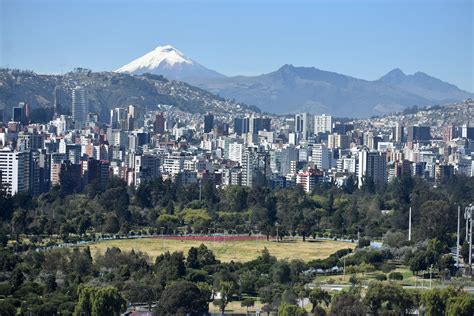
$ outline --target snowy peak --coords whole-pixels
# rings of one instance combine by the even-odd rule
[[[159,46],[150,52],[136,59],[130,63],[114,71],[121,73],[140,74],[149,73],[163,75],[172,79],[182,80],[186,79],[209,78],[213,78],[224,77],[224,75],[220,74],[201,65],[185,55],[180,51],[171,45],[165,45],[163,46]]]

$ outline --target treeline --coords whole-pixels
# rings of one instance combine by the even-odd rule
[[[274,190],[264,187],[251,188],[235,186],[219,189],[210,181],[204,181],[200,187],[196,184],[185,186],[159,178],[143,183],[136,189],[126,186],[125,182],[116,178],[110,179],[105,187],[94,182],[89,184],[81,194],[75,193],[72,179],[61,178],[61,185],[53,188],[48,192],[36,197],[21,193],[12,197],[7,195],[5,190],[0,191],[0,216],[2,223],[0,230],[0,240],[17,239],[24,234],[35,236],[34,240],[55,235],[67,240],[98,233],[118,234],[139,233],[163,233],[167,234],[202,233],[238,233],[261,234],[274,237],[278,226],[279,236],[332,237],[383,239],[393,246],[407,245],[407,236],[409,207],[412,207],[413,243],[436,238],[447,246],[454,246],[457,221],[457,204],[468,205],[474,195],[474,178],[455,176],[445,185],[435,188],[420,179],[408,177],[393,180],[379,193],[369,183],[358,190],[352,183],[341,189],[329,184],[317,186],[313,193],[307,194],[299,187]],[[460,222],[464,231],[464,221]]]
[[[0,253],[0,309],[1,315],[119,315],[129,305],[144,304],[157,315],[207,315],[210,302],[223,312],[231,301],[238,301],[242,307],[253,307],[257,296],[263,305],[262,311],[266,313],[276,312],[280,315],[368,315],[407,315],[417,309],[429,315],[448,315],[467,316],[474,314],[474,298],[458,287],[420,291],[403,289],[396,281],[396,274],[392,272],[391,282],[372,281],[365,291],[355,276],[351,277],[351,287],[347,290],[333,294],[312,283],[314,276],[311,270],[343,265],[345,256],[347,263],[369,266],[382,271],[390,271],[383,262],[392,255],[386,251],[366,249],[360,249],[355,255],[347,257],[351,250],[341,250],[324,260],[316,260],[306,263],[300,260],[277,260],[265,248],[257,259],[245,263],[233,262],[221,263],[205,245],[190,248],[186,255],[181,252],[165,253],[154,259],[141,252],[124,252],[117,248],[109,248],[102,254],[98,253],[93,260],[89,248],[58,249],[45,252],[30,251],[22,253],[13,253],[11,249],[3,249]],[[311,313],[299,306],[306,299],[311,303]]]

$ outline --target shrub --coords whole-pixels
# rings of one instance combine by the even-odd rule
[[[360,238],[362,239],[359,239],[358,243],[358,247],[361,248],[367,247],[370,246],[370,240],[365,238]]]
[[[392,271],[396,269],[394,268],[396,268],[394,264],[385,263],[381,265],[380,270],[384,273],[390,273]]]
[[[380,273],[380,274],[375,275],[375,279],[379,281],[385,281],[387,280],[387,276],[384,274]]]
[[[403,276],[402,273],[398,272],[391,272],[388,277],[389,277],[390,280],[399,280],[399,281],[403,280]]]

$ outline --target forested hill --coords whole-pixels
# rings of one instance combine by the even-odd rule
[[[31,108],[51,108],[54,103],[54,90],[56,86],[62,86],[64,93],[63,107],[70,110],[71,106],[71,89],[78,85],[84,86],[87,92],[90,111],[98,113],[103,121],[108,119],[110,109],[116,107],[134,105],[146,110],[155,109],[158,104],[172,105],[181,110],[192,113],[204,113],[208,111],[216,113],[239,113],[260,111],[257,108],[233,101],[224,99],[211,93],[182,82],[169,80],[161,76],[147,74],[139,76],[108,72],[94,72],[84,69],[80,69],[61,75],[45,75],[27,71],[0,69],[0,108],[5,108],[8,116],[11,108],[21,102],[27,102]]]

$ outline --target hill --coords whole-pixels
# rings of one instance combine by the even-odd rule
[[[145,110],[156,109],[157,105],[162,104],[171,105],[183,111],[191,113],[204,113],[208,111],[216,113],[239,113],[260,111],[255,107],[250,107],[244,104],[222,98],[211,93],[182,82],[169,80],[161,76],[147,74],[139,76],[110,72],[94,72],[84,69],[80,69],[61,75],[51,75],[37,74],[33,72],[7,69],[0,69],[0,108],[4,108],[8,120],[11,108],[21,102],[28,102],[31,108],[50,108],[54,102],[54,90],[57,85],[63,87],[64,95],[64,108],[71,109],[71,89],[78,85],[84,86],[87,91],[88,100],[90,111],[98,113],[102,121],[107,121],[109,116],[109,110],[114,107],[133,105]]]

